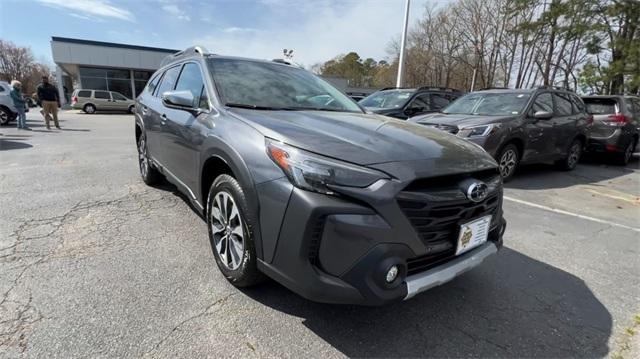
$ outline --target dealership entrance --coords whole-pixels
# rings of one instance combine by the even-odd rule
[[[58,37],[52,37],[51,44],[53,60],[56,65],[56,84],[62,97],[66,98],[76,89],[88,89],[114,91],[120,93],[129,98],[134,98],[140,93],[155,70],[159,68],[162,59],[171,54],[178,52],[177,50],[104,42]]]

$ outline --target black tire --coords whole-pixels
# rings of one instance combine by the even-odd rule
[[[0,125],[6,125],[11,121],[13,117],[10,111],[7,109],[3,107],[0,107]]]
[[[496,159],[499,165],[499,170],[502,177],[503,182],[507,182],[512,179],[516,171],[520,161],[521,155],[517,147],[513,144],[508,144],[503,147]]]
[[[627,146],[623,152],[616,155],[615,159],[615,163],[622,166],[626,166],[629,162],[637,145],[638,139],[636,138],[632,138]]]
[[[583,150],[583,142],[579,139],[574,139],[568,147],[564,158],[556,162],[556,166],[561,170],[566,171],[570,171],[574,170],[580,160],[582,156]]]
[[[83,106],[83,111],[88,114],[94,114],[96,111],[96,107],[92,104],[87,104]]]
[[[146,140],[146,136],[144,132],[142,132],[139,137],[137,142],[138,158],[139,168],[141,176],[144,182],[148,185],[153,185],[159,183],[162,179],[162,175],[157,169],[153,167],[148,155],[148,148]]]
[[[206,219],[212,251],[219,269],[228,281],[237,287],[247,287],[257,284],[264,278],[257,268],[257,260],[254,239],[254,230],[257,220],[250,210],[246,196],[242,188],[234,177],[224,174],[217,177],[211,186],[208,194]]]

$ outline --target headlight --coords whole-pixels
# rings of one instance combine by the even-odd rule
[[[364,188],[381,179],[388,179],[389,176],[381,172],[325,157],[302,150],[273,140],[266,139],[266,148],[269,156],[284,172],[295,187],[325,194],[332,194],[335,192],[329,187],[332,185]]]
[[[467,138],[480,137],[484,137],[488,135],[494,127],[493,125],[481,125],[483,126],[478,126],[463,128],[458,132],[458,136]]]

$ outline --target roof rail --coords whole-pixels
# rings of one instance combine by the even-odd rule
[[[289,61],[284,59],[278,58],[276,59],[272,59],[272,62],[284,64],[288,65],[292,65],[292,62]]]
[[[547,85],[538,85],[540,86],[535,86],[534,89],[547,89],[562,90],[567,91],[574,92],[574,91],[568,88],[559,86]]]
[[[507,90],[510,88],[506,87],[484,87],[486,88],[482,88],[474,91],[494,90],[501,89],[507,89]]]
[[[191,56],[195,54],[202,56],[208,53],[207,49],[201,46],[193,46],[178,52],[174,54],[166,56],[161,62],[160,67],[163,67],[168,64],[181,58]]]
[[[446,87],[432,86],[422,86],[417,89],[418,91],[433,90],[449,92],[462,92],[459,90],[455,89]]]
[[[407,87],[400,87],[390,86],[392,87],[387,87],[377,90],[378,91],[392,90],[397,89],[410,89]]]

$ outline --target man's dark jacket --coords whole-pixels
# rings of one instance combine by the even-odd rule
[[[45,84],[46,83],[41,83],[37,88],[37,95],[39,101],[54,101],[60,103],[59,96],[57,88],[53,85],[49,83]]]

